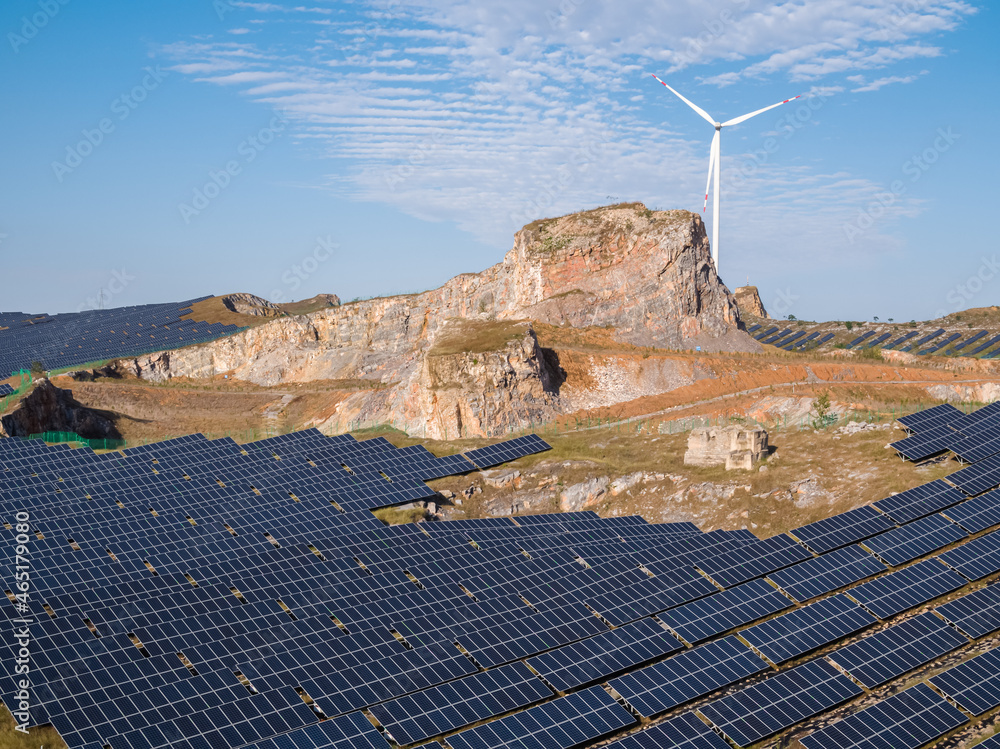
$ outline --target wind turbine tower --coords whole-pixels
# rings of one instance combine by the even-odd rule
[[[721,175],[721,155],[720,144],[722,128],[739,124],[757,115],[801,97],[797,96],[791,98],[724,122],[715,121],[709,114],[686,98],[654,74],[651,75],[714,127],[715,131],[711,144],[708,174],[703,212],[707,209],[709,191],[713,189],[713,222],[711,246],[713,261],[715,265],[717,274],[721,275],[719,267],[719,251]]]

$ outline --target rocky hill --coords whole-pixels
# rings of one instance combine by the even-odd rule
[[[608,329],[621,344],[662,348],[748,351],[760,347],[743,332],[736,300],[716,275],[701,217],[686,211],[650,211],[640,204],[626,204],[534,222],[516,233],[514,245],[502,262],[480,273],[459,275],[437,289],[413,295],[378,298],[319,310],[306,315],[275,319],[215,343],[137,358],[120,364],[120,369],[144,379],[232,377],[262,385],[320,380],[362,381],[379,387],[359,389],[338,402],[324,425],[341,429],[357,418],[405,422],[413,433],[431,437],[502,434],[514,427],[545,420],[562,410],[559,391],[565,376],[555,356],[541,347],[531,323],[581,329]]]

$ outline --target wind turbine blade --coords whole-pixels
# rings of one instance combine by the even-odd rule
[[[677,96],[709,123],[715,126],[715,121],[701,108],[694,104],[656,76],[655,74],[650,74],[659,82]]]
[[[724,127],[739,124],[757,115],[801,97],[801,95],[799,95],[777,103],[744,115],[737,117],[721,124]]]
[[[710,149],[710,159],[708,171],[708,176],[706,185],[705,198],[703,209],[704,214],[707,210],[707,203],[710,190],[715,162],[717,155],[720,135],[720,131],[716,130],[715,134],[712,141]],[[718,189],[718,184],[715,188]]]

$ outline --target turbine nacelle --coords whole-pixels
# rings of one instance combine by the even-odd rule
[[[655,75],[651,74],[654,78],[678,97],[710,124],[714,127],[715,131],[710,148],[709,168],[705,194],[705,201],[703,212],[707,211],[708,196],[712,189],[714,180],[713,205],[713,232],[711,246],[712,254],[717,274],[719,273],[719,249],[721,154],[721,131],[723,127],[739,124],[757,115],[801,97],[797,96],[724,122],[716,121],[702,109],[690,101]]]

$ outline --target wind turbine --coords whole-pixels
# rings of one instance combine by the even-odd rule
[[[720,161],[721,163],[720,137],[722,128],[739,124],[759,114],[801,97],[801,95],[791,98],[724,122],[715,121],[710,115],[653,74],[654,78],[678,97],[715,128],[715,133],[711,144],[709,165],[703,213],[707,210],[708,195],[713,182],[713,169],[714,171],[713,217],[713,225],[711,246],[713,259],[717,274],[719,273],[720,186],[721,172]]]

